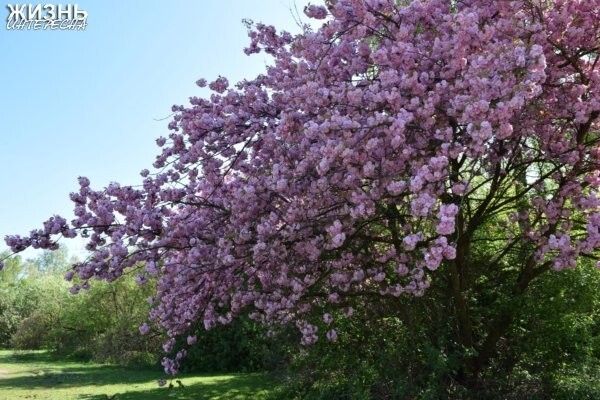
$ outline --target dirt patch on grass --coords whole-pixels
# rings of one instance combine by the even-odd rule
[[[8,370],[0,369],[0,378],[4,377],[5,376],[9,375],[10,372]]]

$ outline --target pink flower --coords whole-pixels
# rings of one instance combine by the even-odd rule
[[[304,8],[304,12],[308,17],[318,19],[325,19],[327,16],[327,10],[325,7],[310,4]]]
[[[223,93],[227,89],[229,85],[229,81],[224,77],[219,76],[216,80],[210,83],[209,86],[210,89],[215,91],[218,93]]]
[[[332,329],[333,330],[329,330],[326,334],[327,339],[331,341],[336,341],[338,337],[336,331]]]
[[[454,204],[448,204],[450,205],[442,204],[438,213],[439,222],[436,227],[436,233],[443,235],[448,235],[454,233],[455,229],[455,216],[458,212],[458,207]]]
[[[188,345],[192,345],[196,343],[197,339],[197,336],[195,335],[191,336],[188,336],[187,339],[187,343]]]
[[[405,237],[404,237],[403,241],[405,249],[405,250],[410,251],[415,250],[416,246],[419,241],[423,240],[423,236],[420,232],[416,234],[412,234]]]
[[[150,330],[150,327],[146,324],[148,323],[143,323],[139,328],[140,333],[143,335],[147,334]]]

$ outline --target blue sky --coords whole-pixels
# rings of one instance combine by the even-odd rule
[[[214,79],[221,74],[233,82],[252,77],[261,72],[269,61],[262,55],[247,56],[242,52],[248,41],[241,19],[248,18],[294,32],[299,31],[291,11],[295,6],[300,12],[308,0],[155,0],[135,1],[79,0],[78,7],[89,12],[86,31],[6,31],[7,5],[16,1],[0,1],[0,160],[0,239],[9,234],[26,234],[55,213],[72,218],[68,193],[77,190],[77,176],[88,176],[96,188],[103,187],[113,180],[127,185],[139,183],[139,171],[151,165],[158,151],[154,139],[167,133],[167,117],[173,104],[187,104],[188,97],[208,94],[194,84],[198,78]],[[74,252],[82,245],[66,243]],[[2,239],[0,251],[7,249]]]

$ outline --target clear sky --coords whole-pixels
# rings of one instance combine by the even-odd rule
[[[86,31],[6,31],[7,5],[16,1],[0,0],[0,176],[0,251],[7,249],[2,238],[8,234],[26,234],[54,214],[60,214],[70,220],[72,216],[69,193],[78,189],[77,176],[88,176],[96,188],[104,187],[113,180],[127,185],[140,183],[139,171],[151,165],[158,151],[154,139],[168,133],[167,126],[172,104],[186,104],[189,97],[207,94],[194,84],[199,77],[211,80],[222,74],[232,82],[252,77],[263,71],[268,59],[262,55],[246,56],[242,51],[249,41],[241,19],[246,18],[271,24],[292,32],[299,32],[291,9],[302,10],[307,0],[144,0],[135,1],[81,0],[72,2],[89,13]],[[75,253],[81,245],[67,244]]]

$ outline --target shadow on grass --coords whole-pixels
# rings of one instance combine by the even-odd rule
[[[182,374],[170,382],[174,387],[159,387],[156,383],[158,379],[164,379],[165,375],[160,370],[142,369],[132,369],[108,365],[88,364],[55,359],[47,353],[31,353],[11,355],[4,353],[0,355],[0,365],[17,367],[15,372],[0,379],[0,393],[5,389],[14,389],[29,391],[32,395],[37,390],[72,389],[76,394],[99,390],[89,390],[90,387],[106,386],[106,393],[118,393],[113,399],[118,400],[153,400],[174,399],[178,400],[213,399],[262,399],[261,393],[265,393],[274,386],[274,380],[263,374],[199,375]],[[105,394],[79,394],[77,399],[86,400],[105,400],[109,397]],[[184,386],[180,387],[176,380],[181,380]]]
[[[153,389],[137,391],[133,390],[117,394],[114,400],[162,400],[166,399],[185,400],[205,400],[212,399],[216,400],[220,399],[224,400],[263,399],[266,394],[273,388],[273,381],[266,376],[258,374],[249,374],[247,375],[232,375],[225,379],[206,382],[200,382],[191,384],[184,387],[157,387]],[[77,398],[83,400],[107,400],[106,395],[85,395]]]
[[[10,376],[0,379],[0,391],[4,388],[48,388],[82,386],[96,386],[116,384],[129,384],[144,383],[153,380],[157,380],[164,376],[161,372],[155,371],[131,370],[108,366],[102,366],[98,367],[68,367],[46,368],[34,368],[21,371],[22,376],[10,377]]]
[[[0,365],[16,367],[17,373],[0,378],[0,392],[5,388],[22,388],[26,389],[43,388],[64,388],[80,386],[94,386],[118,384],[137,384],[159,379],[165,375],[158,370],[129,369],[117,366],[75,362],[67,360],[57,360],[49,354],[44,352],[29,352],[12,354],[4,353],[0,355]]]

